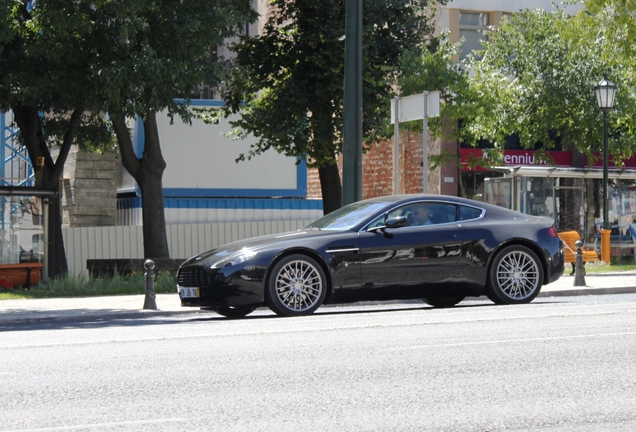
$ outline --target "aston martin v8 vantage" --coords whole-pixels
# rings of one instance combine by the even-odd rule
[[[435,195],[394,195],[360,201],[343,207],[296,231],[253,238],[224,245],[189,259],[180,266],[177,276],[177,289],[182,306],[213,310],[226,317],[240,318],[265,305],[281,317],[311,314],[324,304],[343,303],[370,300],[421,299],[432,307],[452,307],[467,297],[486,296],[496,304],[518,304],[530,302],[538,295],[543,285],[556,281],[564,272],[564,251],[552,219],[528,215],[470,199]]]

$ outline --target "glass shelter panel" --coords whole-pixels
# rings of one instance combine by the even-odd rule
[[[513,178],[509,177],[501,177],[499,178],[486,178],[484,181],[484,192],[483,197],[485,202],[497,205],[511,209],[513,209],[514,198],[513,195]]]
[[[586,223],[586,218],[587,204],[585,198],[585,185],[586,179],[582,178],[560,177],[555,178],[555,196],[557,201],[557,205],[555,209],[555,220],[558,232],[574,230],[578,232],[584,240],[588,238],[589,228]]]
[[[622,236],[627,237],[632,236],[632,231],[636,229],[636,189],[636,180],[610,179],[608,186],[608,214],[611,230],[612,228],[612,236]],[[597,217],[594,221],[595,229],[599,233],[602,226],[602,204]],[[599,193],[602,194],[602,186],[599,186]],[[601,197],[598,202],[603,202]],[[636,235],[636,230],[633,234]]]
[[[29,262],[42,262],[44,249],[43,244],[43,225],[42,198],[30,196],[10,195],[12,196],[0,196],[0,206],[2,211],[0,215],[0,264],[15,264]]]
[[[533,177],[521,177],[519,183],[521,187],[520,194],[520,211],[527,214],[538,216],[546,216],[554,218],[556,211],[556,203],[554,191],[554,185],[555,179],[551,178]]]

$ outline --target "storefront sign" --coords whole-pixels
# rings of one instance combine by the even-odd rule
[[[545,161],[539,161],[535,156],[535,152],[531,150],[505,150],[503,157],[503,166],[546,166],[551,165]],[[464,167],[463,170],[484,171],[488,171],[480,166],[473,168],[468,168],[472,161],[476,159],[484,159],[484,154],[482,149],[460,149],[460,154],[461,162]],[[557,166],[566,167],[571,167],[572,156],[572,152],[547,152]]]
[[[539,161],[535,156],[535,151],[531,150],[505,150],[503,157],[503,166],[547,166],[552,165],[544,161]],[[468,149],[462,148],[460,151],[460,158],[463,171],[490,171],[478,165],[473,169],[468,166],[474,161],[485,157],[482,149]],[[554,166],[563,167],[572,167],[572,152],[547,151],[546,153],[554,160]],[[602,154],[597,154],[595,159],[591,165],[595,168],[603,168]],[[633,169],[636,168],[636,156],[635,156],[624,161],[624,167]],[[615,165],[611,159],[610,154],[609,168],[615,168]]]

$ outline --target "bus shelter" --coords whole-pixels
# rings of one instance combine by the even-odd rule
[[[496,204],[528,214],[551,217],[555,222],[558,232],[574,230],[580,233],[581,237],[588,246],[599,242],[602,224],[603,206],[602,190],[603,170],[593,169],[536,166],[517,166],[515,167],[500,167],[495,170],[503,173],[503,177],[484,179],[484,201]],[[635,246],[636,236],[636,170],[624,170],[610,169],[608,185],[608,213],[612,230],[612,241],[619,238],[625,244]]]
[[[55,191],[35,187],[15,186],[0,186],[0,287],[11,288],[18,286],[30,287],[38,282],[41,275],[48,275],[47,263],[49,239],[48,227],[49,211],[49,200],[56,196]]]

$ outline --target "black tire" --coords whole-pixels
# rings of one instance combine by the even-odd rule
[[[232,319],[242,318],[254,311],[257,307],[247,306],[228,306],[215,308],[213,310],[218,314],[226,317]]]
[[[436,308],[446,308],[453,307],[465,299],[465,296],[457,296],[453,297],[439,297],[423,298],[422,300],[427,304]]]
[[[535,253],[527,247],[519,245],[511,245],[500,250],[494,258],[489,269],[487,293],[488,298],[496,304],[521,304],[531,302],[540,292],[543,282],[544,274],[541,262]]]
[[[269,276],[266,290],[268,301],[268,307],[279,316],[299,316],[312,314],[323,303],[327,290],[327,281],[324,272],[321,267],[314,259],[302,254],[293,254],[285,257],[275,264]]]

